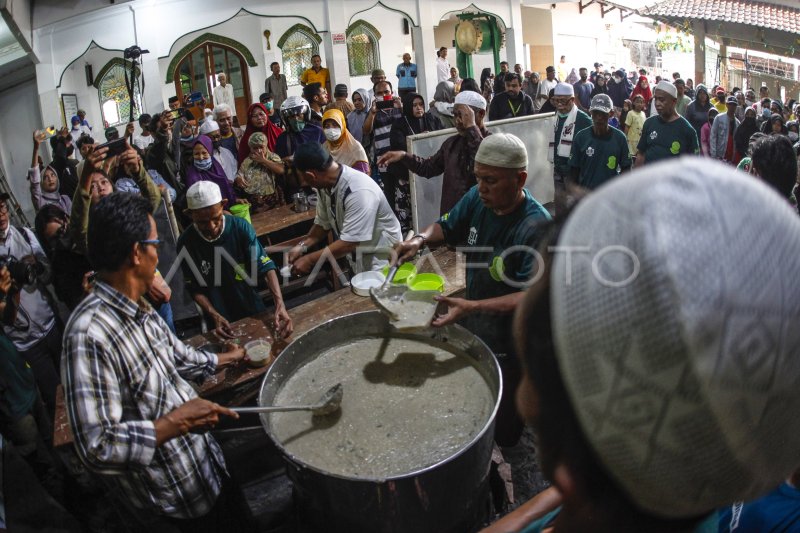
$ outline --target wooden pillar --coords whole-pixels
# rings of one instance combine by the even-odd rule
[[[694,38],[695,74],[695,86],[701,83],[705,83],[706,58],[705,55],[705,40],[706,34],[704,21],[696,20],[692,23]]]
[[[728,72],[728,47],[730,40],[726,38],[721,39],[719,55],[720,73],[720,78],[719,83],[724,86],[729,92],[732,87],[730,86]]]

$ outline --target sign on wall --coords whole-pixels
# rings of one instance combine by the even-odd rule
[[[78,104],[77,95],[73,94],[61,94],[62,108],[62,115],[63,123],[67,128],[71,127],[69,121],[71,117],[77,115],[78,111]]]
[[[346,44],[346,34],[344,33],[332,33],[331,35],[333,44],[335,45],[338,44]]]

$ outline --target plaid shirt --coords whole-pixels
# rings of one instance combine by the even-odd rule
[[[175,337],[155,311],[146,304],[142,307],[108,285],[98,281],[92,293],[75,309],[66,328],[61,370],[68,413],[78,455],[89,468],[108,477],[109,481],[137,508],[177,518],[191,518],[205,515],[214,504],[221,487],[221,477],[226,474],[224,460],[219,446],[209,434],[190,434],[167,441],[157,448],[154,421],[198,395],[185,379],[203,379],[213,373],[218,361],[215,355],[188,347]]]

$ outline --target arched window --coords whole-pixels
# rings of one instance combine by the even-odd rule
[[[305,70],[311,67],[311,59],[313,55],[318,54],[319,44],[321,38],[310,29],[305,26],[298,24],[289,29],[278,42],[278,46],[281,50],[282,56],[282,71],[286,77],[287,85],[300,85],[300,77]]]
[[[125,68],[130,68],[129,64],[116,57],[103,67],[98,76],[96,84],[98,91],[103,121],[110,126],[116,126],[127,123],[130,119],[131,103],[125,80]],[[141,97],[137,83],[134,89],[134,99],[136,103],[133,116],[136,121],[141,113]],[[139,75],[137,68],[137,76]]]
[[[374,69],[380,68],[380,58],[378,46],[378,42],[380,38],[379,32],[372,25],[360,20],[350,26],[347,31],[347,46],[350,76],[369,76]]]

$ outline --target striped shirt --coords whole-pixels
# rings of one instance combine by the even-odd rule
[[[67,409],[78,455],[90,469],[106,476],[136,508],[176,518],[192,518],[204,515],[212,508],[220,491],[222,476],[226,475],[224,459],[217,443],[209,434],[190,434],[170,440],[157,447],[154,421],[196,396],[196,392],[185,379],[201,380],[213,373],[217,364],[216,356],[187,346],[171,333],[163,319],[146,303],[139,305],[108,285],[98,281],[92,293],[81,302],[71,316],[65,332],[61,370]]]
[[[373,120],[373,144],[376,158],[390,150],[390,137],[393,120],[402,116],[402,110],[395,108],[384,110],[378,110]]]

